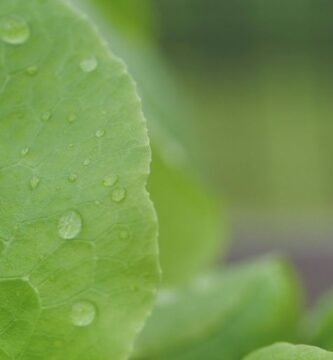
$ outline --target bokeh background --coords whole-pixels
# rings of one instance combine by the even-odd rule
[[[305,283],[313,297],[332,284],[333,262],[333,232],[332,219],[333,169],[332,160],[333,110],[332,73],[333,55],[333,2],[325,0],[247,0],[154,0],[153,24],[160,49],[177,78],[179,86],[186,94],[192,110],[192,116],[184,118],[179,130],[192,160],[225,204],[228,218],[228,235],[232,248],[229,260],[238,259],[273,250],[288,253],[300,269]]]

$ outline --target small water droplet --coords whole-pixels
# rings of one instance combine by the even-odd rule
[[[111,197],[113,201],[118,203],[124,200],[126,196],[126,191],[125,189],[121,187],[118,187],[112,191]]]
[[[84,167],[85,166],[88,166],[90,164],[90,160],[89,159],[85,159],[83,162]]]
[[[95,134],[97,138],[100,138],[104,136],[105,134],[105,130],[104,129],[100,129],[98,130],[97,130]]]
[[[13,45],[19,45],[25,43],[29,39],[30,35],[30,29],[26,21],[22,18],[18,16],[14,15],[10,15],[0,20],[0,37],[5,43]]]
[[[75,120],[76,122],[77,116],[75,113],[71,113],[68,117],[67,119],[69,123],[73,123]]]
[[[43,121],[47,121],[51,119],[52,115],[52,113],[48,111],[46,112],[44,112],[41,117]]]
[[[91,302],[85,301],[81,301],[76,303],[72,306],[71,313],[71,320],[74,326],[83,327],[90,325],[94,320],[96,316],[96,308]]]
[[[30,151],[29,147],[26,147],[21,150],[21,154],[22,156],[26,156],[29,152]]]
[[[74,146],[75,145],[71,143],[67,146],[70,148],[73,148]]]
[[[40,182],[40,178],[36,176],[33,176],[30,181],[30,188],[33,190],[37,189],[38,185],[39,187]]]
[[[98,65],[98,62],[96,58],[95,57],[92,57],[88,58],[81,60],[80,65],[81,70],[87,73],[91,72],[97,69]]]
[[[76,182],[78,177],[77,176],[76,174],[72,174],[68,176],[68,181],[72,183]]]
[[[26,73],[31,76],[33,76],[37,74],[39,69],[37,66],[30,66],[26,69]]]
[[[117,175],[108,175],[110,176],[105,176],[103,179],[103,185],[106,187],[111,187],[116,183],[118,179]]]
[[[73,239],[78,236],[82,229],[82,219],[80,215],[75,211],[69,211],[60,217],[58,224],[58,230],[59,236],[63,239]]]

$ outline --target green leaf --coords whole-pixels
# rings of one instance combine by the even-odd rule
[[[260,261],[228,268],[222,273],[218,272],[212,273],[199,277],[185,288],[167,289],[162,289],[152,316],[149,320],[137,344],[137,350],[134,359],[157,360],[197,360],[208,359],[238,360],[249,352],[262,346],[268,345],[275,341],[288,341],[293,338],[300,310],[300,295],[293,274],[285,262],[277,259],[265,259]]]
[[[124,64],[114,57],[86,18],[61,1],[51,0],[1,0],[0,5],[0,228],[0,331],[0,359],[100,360],[109,359],[125,359],[129,354],[133,340],[142,327],[152,305],[159,272],[157,257],[157,225],[156,216],[146,190],[147,177],[149,173],[150,151],[145,122],[133,81],[129,78]]]
[[[264,349],[259,350],[248,356],[243,360],[266,360],[270,359],[279,360],[333,360],[333,353],[325,351],[319,348],[311,346],[303,345],[293,345],[285,343],[275,344]]]
[[[333,292],[331,291],[321,297],[313,312],[308,320],[309,320],[306,324],[308,329],[310,329],[310,339],[315,345],[331,351],[333,351]]]
[[[211,264],[213,258],[218,254],[217,250],[220,246],[219,221],[220,221],[219,212],[213,199],[185,166],[173,161],[171,149],[167,154],[163,152],[155,145],[153,151],[152,173],[149,182],[149,189],[157,211],[159,220],[159,228],[160,258],[163,274],[164,283],[171,284],[188,280],[201,270]]]

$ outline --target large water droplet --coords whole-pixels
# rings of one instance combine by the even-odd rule
[[[40,178],[36,176],[33,176],[30,181],[30,188],[33,190],[37,189],[38,185],[39,187],[40,182]]]
[[[126,196],[126,191],[125,189],[121,187],[118,187],[112,191],[111,196],[111,197],[113,201],[118,203],[124,200]]]
[[[91,57],[89,58],[84,59],[80,62],[80,66],[81,70],[88,73],[93,71],[96,70],[97,66],[98,66],[98,62],[96,58],[95,57]]]
[[[19,45],[25,43],[29,39],[30,35],[30,29],[26,21],[22,18],[14,15],[10,15],[0,20],[0,38],[6,43],[13,45]]]
[[[111,187],[116,183],[118,179],[117,175],[108,175],[110,176],[105,176],[103,179],[103,185],[106,187]]]
[[[75,211],[69,211],[60,217],[58,224],[58,230],[59,236],[63,239],[73,239],[78,236],[82,229],[82,219],[80,215]]]
[[[80,327],[84,327],[90,325],[94,320],[96,316],[96,308],[91,302],[85,301],[81,301],[76,303],[72,306],[71,315],[71,320],[74,325]]]

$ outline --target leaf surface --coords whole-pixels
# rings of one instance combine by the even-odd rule
[[[0,342],[0,359],[98,360],[127,358],[134,338],[141,329],[151,308],[159,275],[157,256],[157,219],[146,190],[150,159],[150,148],[140,102],[124,64],[112,55],[104,42],[87,19],[60,0],[1,0],[0,5],[0,272],[1,307],[0,326],[3,335]]]

